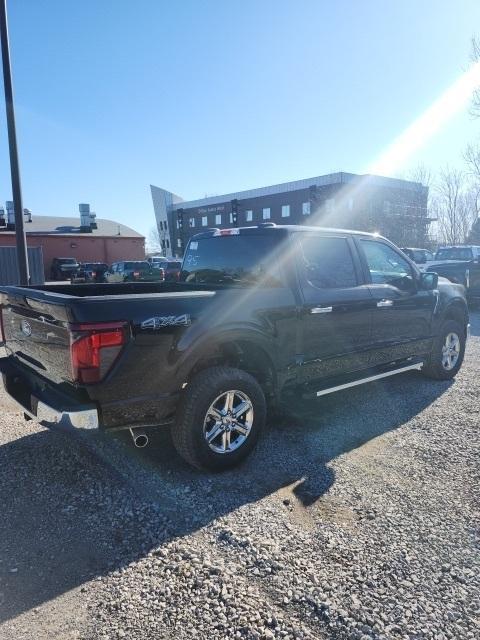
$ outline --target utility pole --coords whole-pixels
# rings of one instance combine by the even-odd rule
[[[17,257],[20,285],[29,285],[29,271],[25,231],[24,226],[22,197],[16,131],[9,47],[7,21],[6,0],[0,0],[0,32],[6,112],[9,148],[12,189],[14,207]]]

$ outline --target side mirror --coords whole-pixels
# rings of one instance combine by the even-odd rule
[[[438,274],[434,272],[422,272],[420,276],[420,289],[425,290],[435,290],[438,286]]]

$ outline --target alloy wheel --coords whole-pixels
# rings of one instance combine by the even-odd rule
[[[231,453],[243,445],[251,432],[254,414],[252,402],[244,392],[237,390],[230,390],[221,394],[213,401],[208,410],[204,422],[203,431],[204,437],[210,449],[219,454]]]

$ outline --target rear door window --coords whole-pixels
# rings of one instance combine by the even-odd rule
[[[358,283],[357,276],[349,244],[347,238],[321,236],[301,233],[299,239],[300,257],[300,266],[302,274],[309,285],[317,289],[338,289],[355,287]]]

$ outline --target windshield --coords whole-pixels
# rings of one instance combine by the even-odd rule
[[[459,260],[468,261],[473,259],[473,252],[471,248],[463,247],[456,247],[452,248],[447,248],[439,249],[436,254],[435,259],[438,260]]]
[[[283,280],[278,265],[279,238],[270,233],[270,238],[266,235],[237,235],[209,237],[190,241],[184,260],[180,280],[191,283],[250,285],[255,284],[262,286],[281,286]]]

